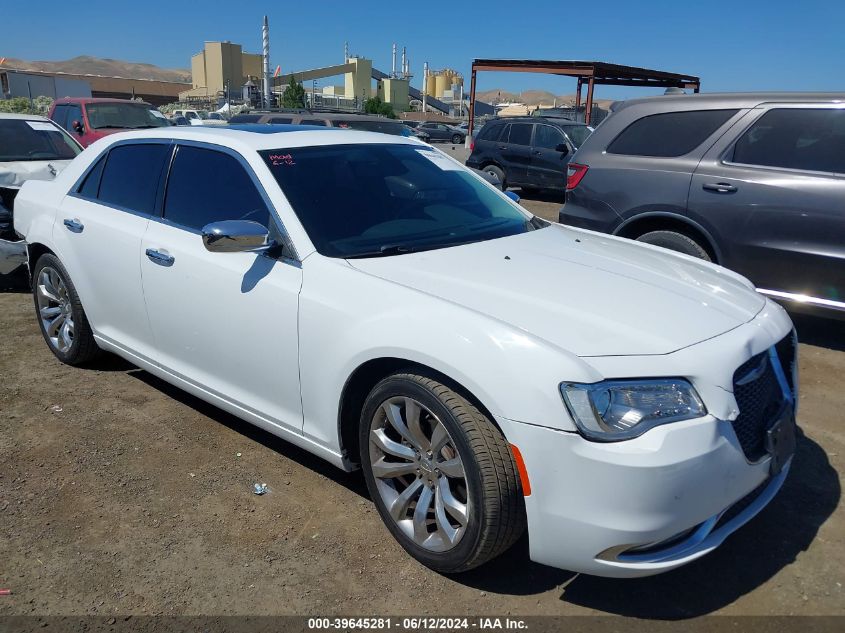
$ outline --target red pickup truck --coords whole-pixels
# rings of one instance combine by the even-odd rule
[[[126,130],[159,127],[170,125],[167,119],[150,104],[139,101],[102,98],[60,98],[55,101],[49,114],[49,118],[69,132],[85,147],[106,135]]]

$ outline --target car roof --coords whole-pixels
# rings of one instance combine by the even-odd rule
[[[488,120],[486,124],[497,122],[525,122],[530,123],[543,122],[567,126],[586,126],[586,124],[582,122],[574,121],[558,117],[526,116],[516,116],[514,117],[499,117]]]
[[[350,120],[367,121],[390,122],[402,123],[401,120],[371,115],[363,115],[355,113],[334,113],[303,111],[293,111],[261,112],[254,111],[247,113],[240,113],[240,115],[255,115],[262,118],[283,117],[305,117],[317,119],[332,120]]]
[[[132,103],[134,104],[150,106],[152,104],[142,101],[128,99],[108,98],[82,97],[63,97],[55,100],[55,105],[72,103],[77,104],[100,103]]]
[[[0,113],[0,119],[30,120],[35,121],[49,121],[51,120],[43,116],[31,114],[7,113]]]
[[[271,126],[264,124],[245,124],[225,126],[190,126],[179,127],[171,126],[147,129],[110,135],[106,138],[115,142],[132,139],[147,139],[190,140],[215,144],[236,148],[242,151],[315,146],[325,146],[347,144],[406,144],[427,148],[431,147],[415,138],[371,132],[314,126],[284,124]]]
[[[741,107],[754,107],[766,103],[845,103],[845,93],[830,92],[826,93],[796,92],[754,92],[750,93],[709,93],[666,95],[631,99],[616,103],[613,108],[614,112],[630,107],[646,104],[665,104],[668,110],[677,105],[699,104],[703,107],[710,108],[726,106]]]

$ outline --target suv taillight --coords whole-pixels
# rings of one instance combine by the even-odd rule
[[[575,163],[569,163],[567,167],[567,175],[566,190],[574,190],[579,184],[590,167],[586,165]]]
[[[474,149],[475,142],[473,138],[470,143],[470,148],[469,148],[471,152],[475,150]]]

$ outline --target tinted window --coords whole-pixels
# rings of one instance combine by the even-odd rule
[[[500,124],[486,124],[481,130],[478,134],[477,138],[480,140],[494,140],[497,138],[500,131],[503,126]]]
[[[105,155],[96,162],[94,167],[90,170],[83,183],[78,190],[81,195],[88,198],[97,199],[101,176],[106,160],[106,156]]]
[[[63,128],[67,128],[66,122],[67,116],[67,106],[63,105],[57,105],[53,111],[52,120],[56,123]]]
[[[81,150],[78,144],[69,137],[67,133],[51,122],[43,120],[0,119],[0,161],[34,161],[67,160],[73,159]]]
[[[511,125],[507,124],[501,128],[501,131],[497,138],[498,141],[501,142],[506,143],[508,140]]]
[[[131,129],[139,129],[168,126],[166,120],[157,111],[154,115],[150,106],[142,103],[127,101],[125,102],[108,102],[90,103],[86,105],[89,124],[95,129],[106,128]]]
[[[332,257],[396,255],[409,250],[426,250],[522,233],[539,227],[502,196],[472,174],[435,150],[419,148],[415,145],[351,144],[260,151],[319,253]]]
[[[584,125],[569,125],[563,127],[564,131],[576,149],[580,147],[586,139],[593,131],[592,127]]]
[[[245,123],[257,123],[262,116],[259,114],[240,114],[232,117],[229,121],[230,124]]]
[[[617,154],[663,157],[677,157],[688,153],[697,147],[736,113],[735,110],[715,110],[676,112],[648,116],[635,121],[619,134],[608,147],[607,152]]]
[[[66,106],[67,110],[66,117],[66,125],[65,129],[72,131],[73,123],[77,120],[80,124],[84,124],[84,121],[81,108],[79,105],[71,104]]]
[[[553,150],[559,145],[565,143],[563,135],[558,129],[549,125],[537,125],[536,128],[533,146]]]
[[[288,124],[292,123],[292,118],[288,117],[274,117],[269,120],[269,124]]]
[[[109,152],[102,175],[98,197],[101,201],[139,212],[148,214],[153,212],[159,178],[166,158],[170,150],[170,146],[165,144],[134,144],[113,147]]]
[[[326,126],[326,122],[322,120],[314,119],[303,119],[299,122],[304,125]]]
[[[845,173],[845,109],[774,109],[763,115],[735,144],[733,162],[747,164],[816,171]]]
[[[529,123],[515,123],[510,125],[510,131],[508,139],[508,142],[512,144],[528,146],[531,142],[532,129],[533,125]]]
[[[180,146],[174,159],[168,182],[163,216],[170,221],[185,227],[200,230],[209,223],[224,220],[251,220],[269,228],[269,212],[255,185],[239,161],[227,154],[217,151],[187,146]]]

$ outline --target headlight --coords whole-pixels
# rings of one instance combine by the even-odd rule
[[[591,384],[561,383],[560,388],[564,401],[580,432],[588,439],[607,442],[633,438],[658,425],[700,417],[706,414],[706,408],[692,385],[684,379],[657,379],[639,381],[617,380]]]

